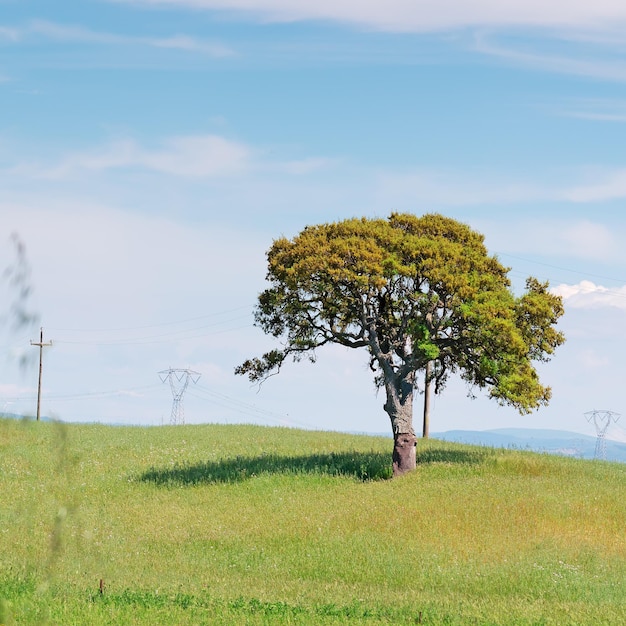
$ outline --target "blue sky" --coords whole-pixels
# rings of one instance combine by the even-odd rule
[[[458,380],[433,402],[433,431],[521,426],[594,433],[583,414],[595,408],[623,412],[626,293],[626,141],[626,5],[614,1],[541,3],[532,1],[416,2],[241,0],[0,1],[0,227],[2,268],[11,262],[10,234],[17,231],[27,247],[34,288],[31,305],[40,313],[46,339],[55,342],[45,353],[43,412],[67,419],[156,425],[169,420],[172,394],[156,373],[167,368],[190,368],[203,374],[184,396],[187,422],[236,421],[370,432],[390,430],[381,395],[376,397],[364,354],[333,347],[320,351],[318,364],[291,364],[259,389],[232,374],[235,365],[273,345],[252,323],[251,309],[264,284],[264,253],[276,236],[293,236],[308,224],[357,216],[387,216],[391,211],[438,212],[463,221],[485,234],[487,247],[509,266],[517,290],[529,274],[548,281],[565,296],[566,314],[560,326],[569,340],[540,372],[553,391],[552,405],[527,417],[478,397],[472,401]],[[0,410],[35,412],[36,367],[24,371],[15,364],[20,353],[34,354],[38,328],[10,332],[5,326],[0,342]],[[614,437],[626,435],[616,424]]]

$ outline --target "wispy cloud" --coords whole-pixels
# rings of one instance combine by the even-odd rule
[[[185,178],[212,178],[233,175],[246,169],[250,163],[251,149],[246,145],[214,135],[199,135],[174,137],[166,140],[157,148],[146,148],[134,140],[126,139],[112,142],[100,148],[87,152],[72,154],[65,157],[58,164],[50,166],[23,164],[15,168],[14,172],[41,178],[56,179],[67,178],[86,171],[95,172],[123,168],[137,168]]]
[[[561,296],[568,307],[583,309],[595,309],[607,307],[626,309],[626,286],[618,288],[614,288],[610,289],[587,280],[584,280],[575,285],[561,284],[551,289],[552,293]]]
[[[563,228],[560,237],[561,242],[566,246],[577,251],[577,255],[582,258],[600,258],[609,259],[618,253],[618,244],[614,236],[605,225],[587,220],[583,220],[570,223]]]
[[[626,23],[626,4],[621,0],[599,0],[595,2],[573,2],[558,0],[548,3],[543,0],[509,0],[498,2],[490,0],[388,0],[384,3],[377,0],[110,0],[119,3],[124,2],[152,7],[166,6],[220,12],[262,22],[334,22],[371,31],[402,33],[443,33],[465,31],[475,34],[476,40],[469,46],[477,53],[499,59],[505,63],[549,72],[591,77],[612,81],[626,81],[626,63],[615,52],[623,52],[626,42],[623,34]],[[512,44],[512,38],[528,35],[533,39],[531,49]],[[495,31],[504,36],[505,43],[498,43],[492,38]]]
[[[342,160],[338,159],[319,157],[309,157],[309,158],[290,160],[268,165],[267,169],[294,175],[304,175],[309,174],[335,166],[340,164]]]
[[[219,43],[202,40],[185,35],[177,35],[166,38],[160,38],[145,39],[145,43],[154,47],[174,49],[207,54],[216,57],[224,57],[233,56],[236,54],[233,49]],[[137,41],[143,41],[141,38]]]
[[[20,40],[21,36],[21,32],[19,29],[2,26],[0,26],[0,42],[16,42]]]
[[[483,220],[481,224],[481,231],[485,233],[488,247],[506,255],[516,255],[512,258],[535,256],[545,259],[560,258],[559,265],[572,265],[571,259],[583,260],[588,268],[590,263],[615,264],[621,263],[625,259],[620,233],[609,231],[600,215],[596,222],[578,218],[565,208],[561,217],[557,215],[558,211],[550,210],[535,212],[535,216],[525,216],[523,210],[514,217],[514,227],[511,226],[511,221],[502,217]],[[509,209],[501,208],[502,213],[512,213]],[[552,266],[547,266],[544,271]]]
[[[468,206],[482,204],[510,203],[542,199],[556,195],[555,191],[530,182],[510,180],[498,180],[478,175],[470,175],[453,172],[436,171],[425,169],[417,169],[412,171],[402,172],[380,171],[377,179],[380,195],[393,205],[418,203],[426,205],[445,206]]]
[[[626,81],[626,61],[618,60],[607,54],[606,47],[587,49],[583,52],[579,50],[574,54],[566,44],[562,46],[563,50],[559,53],[552,53],[537,51],[544,47],[547,41],[561,39],[562,44],[568,38],[545,32],[541,33],[543,39],[534,42],[533,51],[528,51],[520,47],[514,47],[510,42],[505,45],[498,43],[484,31],[475,34],[473,49],[477,52],[503,60],[510,64],[556,73],[590,77],[603,80],[618,82]]]
[[[16,44],[39,38],[62,43],[80,43],[92,45],[143,46],[184,51],[204,54],[216,58],[233,56],[237,53],[233,49],[219,42],[192,37],[184,34],[177,34],[166,37],[153,37],[126,35],[94,30],[78,25],[69,25],[39,20],[35,20],[22,27],[0,27],[0,41]]]
[[[607,172],[601,172],[595,175],[595,180],[591,180],[587,184],[574,186],[568,189],[563,191],[563,199],[578,203],[583,203],[609,201],[626,197],[626,168],[616,170]]]
[[[329,20],[359,25],[381,30],[408,32],[437,31],[477,26],[525,26],[548,27],[614,27],[617,22],[626,21],[626,5],[620,0],[598,0],[594,2],[569,2],[565,0],[556,0],[550,3],[540,0],[508,0],[504,2],[494,2],[490,0],[442,0],[435,2],[428,0],[388,0],[383,3],[378,0],[289,0],[111,0],[109,1],[158,6],[164,5],[231,12],[245,12],[266,21]]]
[[[565,176],[560,172],[561,181],[547,182],[535,179],[518,179],[500,176],[490,176],[480,172],[468,173],[422,169],[408,170],[404,172],[379,171],[376,180],[380,195],[393,204],[417,203],[434,206],[465,206],[521,203],[542,201],[547,202],[569,202],[579,204],[607,202],[626,198],[626,168],[611,169],[597,168],[592,170],[580,169]],[[584,179],[582,183],[572,181]]]
[[[119,139],[89,150],[67,154],[50,163],[26,161],[4,169],[4,174],[10,174],[12,178],[60,180],[69,179],[90,172],[96,173],[124,169],[140,169],[181,178],[196,179],[209,179],[229,177],[254,172],[273,175],[304,176],[326,169],[340,163],[338,159],[319,157],[285,160],[278,160],[272,157],[271,150],[260,149],[217,135],[207,134],[179,136],[164,139],[157,146],[146,146],[131,138]]]
[[[595,121],[612,122],[626,122],[626,112],[622,114],[614,113],[604,113],[588,111],[572,111],[564,114],[567,116]]]
[[[555,109],[555,113],[560,116],[593,121],[606,122],[616,122],[621,123],[626,122],[626,101],[617,99],[587,98],[580,98],[559,104]]]
[[[68,42],[77,42],[97,44],[101,44],[120,43],[127,38],[118,35],[102,32],[95,31],[78,25],[67,25],[39,20],[35,20],[19,30],[19,34],[18,41],[22,41],[34,36],[38,36],[55,41]]]
[[[18,397],[27,394],[31,394],[35,392],[35,388],[15,385],[17,384],[0,384],[0,391],[0,412],[6,411],[11,413],[11,407],[14,397]]]
[[[592,370],[596,370],[610,366],[611,360],[604,354],[600,354],[596,351],[592,349],[583,350],[578,356],[578,360],[585,369]]]
[[[626,81],[626,62],[615,56],[615,51],[625,49],[626,39],[617,26],[626,22],[626,4],[607,0],[596,3],[553,3],[548,7],[536,0],[512,0],[494,5],[490,0],[446,0],[436,3],[425,0],[391,0],[383,4],[374,0],[314,1],[268,0],[108,0],[154,6],[165,5],[225,12],[249,16],[264,22],[331,21],[386,32],[421,33],[468,30],[475,32],[471,46],[474,52],[499,59],[507,63],[545,71],[592,77],[612,81]],[[34,20],[23,26],[0,25],[0,42],[16,44],[39,38],[62,43],[82,43],[87,45],[138,46],[175,50],[218,58],[238,56],[233,48],[220,42],[178,33],[163,37],[115,33],[96,30],[79,25],[63,24],[42,20]],[[510,34],[531,33],[534,38],[531,50],[513,44]],[[505,36],[504,43],[498,43],[493,35],[497,31]],[[577,53],[571,51],[571,43],[577,44]]]

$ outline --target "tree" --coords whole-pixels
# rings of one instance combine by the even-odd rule
[[[307,227],[291,240],[283,237],[275,240],[267,254],[269,288],[260,294],[255,314],[256,325],[265,332],[283,340],[283,347],[246,361],[235,369],[236,374],[247,374],[251,381],[261,381],[279,370],[286,359],[316,361],[315,349],[329,343],[368,350],[376,386],[386,391],[384,408],[390,419],[394,438],[393,475],[399,475],[416,468],[416,438],[413,426],[413,402],[417,371],[426,370],[437,394],[442,391],[450,374],[457,372],[472,387],[484,388],[495,401],[516,407],[522,415],[548,403],[552,390],[541,385],[532,362],[547,361],[565,337],[554,328],[563,311],[562,300],[548,291],[548,284],[528,277],[524,294],[517,298],[512,291],[507,268],[487,252],[483,236],[462,223],[438,214],[416,215],[394,213],[387,219],[354,219]]]
[[[25,245],[17,234],[13,233],[10,238],[14,251],[14,261],[4,269],[3,277],[8,283],[9,289],[14,293],[10,293],[10,304],[7,320],[14,329],[19,329],[25,326],[35,325],[39,317],[29,309],[29,299],[32,293],[31,278],[31,268],[27,258]]]
[[[4,291],[0,314],[0,331],[4,330],[8,333],[35,327],[40,318],[31,307],[32,284],[31,275],[31,269],[26,252],[26,248],[23,242],[17,234],[12,233],[10,240],[13,251],[13,258],[7,267],[0,273],[2,283],[6,282],[7,287]],[[31,357],[25,353],[19,360],[20,366],[25,370]]]

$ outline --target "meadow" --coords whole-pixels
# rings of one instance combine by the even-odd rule
[[[0,624],[110,625],[215,624],[335,625],[340,624],[618,625],[626,623],[626,465],[432,441],[418,441],[418,470],[402,478],[390,479],[392,439],[271,427],[204,425],[142,428],[36,422],[0,419]]]

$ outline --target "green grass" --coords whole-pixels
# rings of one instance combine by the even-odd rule
[[[379,624],[618,625],[626,622],[626,465],[428,441],[418,443],[418,470],[400,479],[390,480],[391,439],[251,426],[189,426],[141,428],[23,422],[0,420],[0,624],[82,624],[179,624]]]

